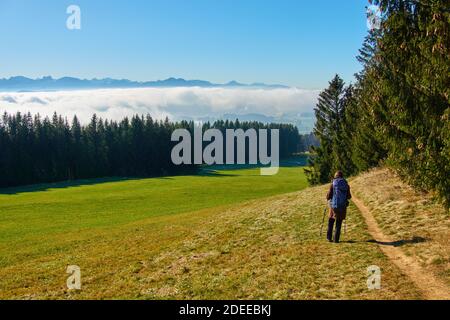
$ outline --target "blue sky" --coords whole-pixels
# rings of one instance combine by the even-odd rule
[[[21,75],[32,77],[51,75],[55,77],[70,76],[85,78],[126,78],[134,80],[156,80],[174,76],[189,79],[202,79],[220,83],[232,80],[249,83],[255,82],[280,83],[310,89],[322,89],[336,72],[341,74],[347,82],[354,80],[352,75],[360,69],[355,57],[367,32],[365,13],[366,0],[331,1],[327,0],[133,0],[126,1],[122,0],[0,0],[0,78]],[[81,7],[82,30],[67,30],[66,25],[66,9],[71,3]]]

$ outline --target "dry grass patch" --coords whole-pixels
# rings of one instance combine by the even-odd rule
[[[398,246],[408,255],[416,258],[427,271],[431,272],[446,282],[450,289],[450,216],[441,205],[432,200],[432,195],[417,192],[405,184],[392,172],[388,169],[376,169],[355,178],[351,182],[354,192],[368,206],[384,233],[396,240]]]
[[[364,222],[355,207],[351,206],[349,212],[348,232],[340,245],[332,244],[319,237],[319,232],[326,187],[317,187],[290,194],[250,201],[238,205],[218,207],[174,215],[158,216],[107,229],[85,230],[77,233],[75,240],[70,232],[52,237],[53,245],[60,244],[64,250],[46,251],[29,259],[17,259],[0,270],[0,298],[41,299],[117,299],[121,298],[140,299],[415,299],[421,297],[417,289],[381,252],[376,244],[371,243]],[[82,272],[82,290],[78,292],[68,291],[65,287],[66,278],[65,267],[71,264],[80,265]],[[382,270],[382,290],[369,291],[366,284],[368,265],[379,265]]]

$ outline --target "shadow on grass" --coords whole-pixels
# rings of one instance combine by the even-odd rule
[[[228,174],[221,172],[218,171],[214,169],[205,168],[201,170],[200,170],[198,174],[198,176],[217,177],[237,177],[241,175],[237,174]]]
[[[61,189],[65,188],[85,186],[124,181],[141,180],[147,178],[141,177],[129,178],[131,177],[109,177],[107,178],[83,179],[78,180],[58,182],[50,183],[46,183],[31,185],[6,188],[0,189],[0,195],[14,195],[22,193],[29,193],[34,192],[47,191],[50,189]],[[160,179],[174,179],[171,177],[149,177],[149,178]]]
[[[257,164],[225,164],[217,165],[219,164],[211,165],[202,165],[200,168],[201,171],[206,170],[222,171],[233,170],[252,169],[267,168],[271,165],[264,165],[259,163]],[[308,165],[306,156],[295,156],[297,157],[292,157],[285,159],[281,159],[278,166],[281,168],[302,167],[306,167]]]
[[[4,188],[0,188],[0,195],[15,195],[23,193],[28,193],[46,191],[53,189],[61,189],[75,187],[86,186],[125,181],[133,181],[146,179],[167,180],[171,180],[178,177],[187,175],[179,174],[181,175],[167,176],[159,176],[137,177],[111,177],[87,179],[83,179],[68,181],[55,182],[21,186]],[[215,168],[211,167],[205,167],[198,170],[197,174],[188,174],[188,176],[196,176],[215,177],[219,178],[226,177],[238,177],[243,175],[238,173],[230,174],[219,171]],[[249,176],[249,173],[244,175]]]
[[[168,176],[131,177],[111,177],[88,179],[84,179],[69,181],[55,182],[5,188],[0,188],[0,195],[14,195],[22,193],[29,193],[34,192],[47,191],[50,189],[60,189],[74,187],[94,185],[98,184],[115,182],[148,179],[159,179],[170,180],[178,176],[183,176],[186,174],[178,174],[180,175]],[[255,165],[250,165],[221,165],[203,166],[199,167],[196,174],[187,174],[190,176],[201,176],[222,178],[225,177],[238,177],[243,175],[248,176],[260,176],[260,174],[254,174],[225,173],[225,172],[230,170],[237,171],[247,169],[258,169],[262,167],[267,167],[259,164]],[[306,164],[307,157],[303,156],[297,156],[285,160],[281,160],[279,167],[302,167]]]
[[[375,243],[380,245],[389,246],[398,247],[409,244],[413,244],[422,243],[427,241],[427,239],[420,237],[415,236],[411,239],[405,240],[400,240],[389,242],[378,241],[373,239],[371,240],[366,241],[370,243]]]
[[[146,179],[167,180],[171,180],[177,177],[184,176],[199,176],[223,178],[224,177],[237,177],[242,176],[242,174],[236,173],[230,174],[224,172],[223,168],[221,172],[214,167],[205,167],[198,170],[197,174],[182,174],[171,176],[159,176],[137,177],[111,177],[87,179],[83,179],[68,181],[45,183],[31,185],[12,187],[4,188],[0,188],[0,195],[16,195],[22,193],[30,193],[34,192],[47,191],[51,189],[61,189],[75,187],[94,185],[105,183],[140,180]],[[236,170],[236,168],[227,168],[230,170]],[[245,174],[246,176],[250,176],[249,174]]]
[[[222,165],[204,165],[199,168],[198,174],[199,176],[220,177],[235,177],[242,176],[238,173],[225,173],[226,171],[230,171],[249,170],[254,169],[269,168],[271,165],[253,164],[224,164]],[[282,159],[278,167],[281,168],[290,168],[294,167],[303,168],[307,165],[307,157],[303,156],[298,157],[294,157],[287,159]],[[259,173],[255,174],[251,174],[245,173],[245,176],[261,176]]]
[[[341,243],[355,244],[356,243],[372,243],[380,245],[398,247],[409,244],[413,244],[422,243],[427,241],[427,239],[420,237],[414,236],[412,239],[392,241],[393,242],[387,242],[379,241],[374,239],[368,240],[359,241],[355,240],[349,240],[341,241]]]

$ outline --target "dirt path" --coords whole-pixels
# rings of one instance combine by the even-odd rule
[[[387,244],[380,244],[381,249],[391,261],[405,273],[416,285],[423,293],[424,297],[431,300],[450,299],[450,293],[447,286],[425,270],[420,265],[414,258],[406,256],[401,249]],[[393,241],[381,231],[375,219],[368,209],[361,200],[353,196],[352,200],[361,212],[367,224],[369,232],[374,238],[378,242],[388,243]]]

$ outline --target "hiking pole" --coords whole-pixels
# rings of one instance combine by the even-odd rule
[[[323,227],[325,219],[326,211],[327,211],[327,207],[325,207],[323,215],[323,217],[320,230],[320,236],[322,236]]]

